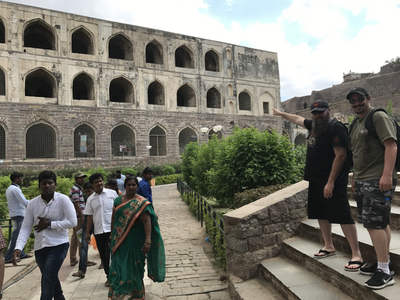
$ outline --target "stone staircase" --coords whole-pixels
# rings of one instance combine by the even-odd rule
[[[319,299],[366,299],[371,300],[380,299],[400,299],[400,275],[394,275],[395,284],[380,290],[373,290],[363,286],[369,277],[358,272],[349,272],[344,270],[344,266],[351,258],[350,248],[341,230],[340,225],[332,225],[333,240],[336,250],[335,256],[317,260],[312,256],[323,246],[322,239],[317,221],[305,219],[301,223],[298,236],[283,241],[281,256],[263,261],[260,265],[258,278],[242,282],[233,283],[237,293],[233,298],[246,300],[263,299],[304,299],[308,300]],[[393,200],[391,222],[392,236],[390,253],[396,274],[400,274],[400,189],[398,189]],[[365,262],[375,262],[376,258],[368,232],[361,224],[356,223],[360,248]],[[354,200],[350,200],[353,217],[357,221],[356,204]],[[349,187],[349,199],[352,199],[351,191]]]

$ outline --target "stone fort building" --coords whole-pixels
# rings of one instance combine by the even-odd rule
[[[348,122],[350,116],[354,115],[346,97],[349,92],[355,87],[365,87],[371,97],[371,106],[385,108],[388,106],[389,101],[392,101],[394,117],[397,121],[400,121],[400,66],[397,64],[388,64],[381,67],[380,72],[376,74],[372,73],[359,73],[351,72],[344,74],[342,83],[319,91],[314,91],[309,95],[298,97],[294,97],[281,103],[281,107],[283,111],[300,115],[306,118],[310,118],[310,106],[315,100],[322,99],[329,102],[331,110],[331,115],[344,123]],[[287,121],[281,120],[282,124],[282,129],[289,137],[292,142],[296,144],[306,144],[307,130],[297,126]]]
[[[271,109],[280,106],[280,87],[277,54],[230,44],[168,32],[0,1],[0,158],[3,168],[60,168],[70,166],[132,166],[142,163],[166,163],[178,160],[186,144],[192,141],[204,142],[215,132],[211,129],[217,125],[223,125],[219,135],[229,135],[236,124],[241,128],[253,126],[261,130],[281,127],[279,119],[271,115]],[[205,127],[209,130],[203,134],[200,129]]]

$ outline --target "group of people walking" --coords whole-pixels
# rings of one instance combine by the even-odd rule
[[[348,130],[342,123],[331,117],[328,101],[320,100],[315,101],[311,106],[311,119],[273,109],[273,114],[281,117],[308,130],[306,163],[305,172],[305,180],[309,180],[308,199],[308,218],[318,220],[325,245],[313,256],[317,259],[323,259],[337,254],[332,240],[331,227],[332,223],[340,224],[351,248],[352,256],[350,260],[343,268],[347,271],[358,272],[362,274],[371,276],[364,285],[372,289],[380,289],[394,284],[394,272],[390,264],[389,248],[391,236],[390,225],[391,204],[397,181],[397,171],[395,165],[397,154],[397,127],[392,118],[385,111],[376,111],[371,106],[371,97],[364,87],[356,87],[349,92],[346,97],[352,109],[356,115]],[[363,259],[359,247],[356,227],[351,215],[347,194],[349,168],[353,165],[354,172],[351,184],[357,204],[358,220],[367,229],[377,256],[377,262],[367,265]],[[367,130],[366,122],[371,117],[372,122],[375,134]]]
[[[88,246],[92,233],[95,239],[106,278],[105,286],[110,287],[108,299],[144,299],[145,295],[143,280],[146,256],[148,275],[154,282],[163,282],[165,277],[165,252],[157,217],[154,210],[149,181],[152,177],[153,170],[147,167],[143,172],[143,179],[140,185],[137,178],[131,174],[123,179],[124,193],[119,196],[115,190],[104,188],[102,173],[95,173],[89,177],[89,182],[85,183],[86,175],[80,171],[75,174],[75,183],[70,192],[69,197],[55,191],[57,184],[57,176],[51,171],[44,171],[39,174],[39,188],[42,194],[29,201],[22,194],[20,187],[23,175],[15,172],[11,176],[12,184],[7,191],[7,198],[14,227],[12,237],[4,261],[17,265],[20,260],[29,256],[22,251],[33,228],[35,236],[34,254],[42,275],[41,282],[41,300],[65,299],[58,276],[59,271],[67,254],[69,246],[68,230],[73,228],[70,251],[70,265],[74,266],[79,263],[79,270],[71,276],[85,278],[87,266],[95,266],[95,262],[88,261]],[[0,281],[4,275],[4,266],[1,273],[2,258],[0,259]],[[0,234],[0,247],[5,248],[4,238]],[[140,187],[146,192],[139,196]],[[11,211],[15,205],[17,213]],[[79,248],[79,262],[76,256]]]

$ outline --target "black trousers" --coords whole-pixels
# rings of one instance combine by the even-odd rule
[[[110,234],[112,233],[108,232],[110,233],[106,233],[95,235],[96,244],[100,254],[101,262],[102,262],[104,267],[104,271],[108,279],[109,270],[110,262]]]

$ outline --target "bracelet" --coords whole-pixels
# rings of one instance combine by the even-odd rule
[[[145,243],[150,244],[151,244],[151,239],[145,239]]]

